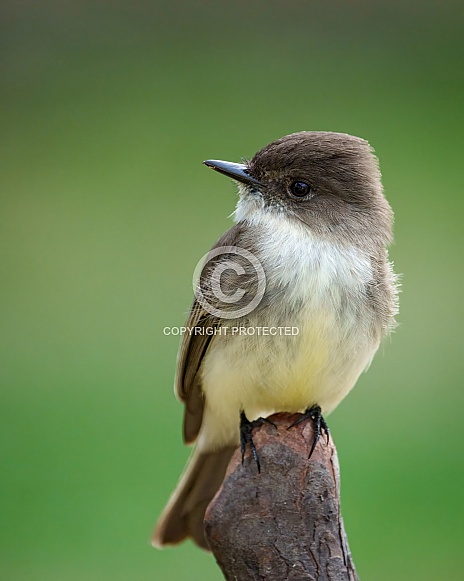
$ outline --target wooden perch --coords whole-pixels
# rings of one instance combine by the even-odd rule
[[[308,455],[314,437],[313,422],[305,421],[287,430],[300,414],[279,413],[270,418],[276,427],[266,423],[253,431],[253,438],[261,463],[261,474],[251,454],[248,451],[242,467],[239,449],[232,457],[222,486],[208,507],[205,517],[205,535],[218,564],[227,580],[292,581],[314,580],[323,581],[358,581],[349,550],[340,509],[339,465],[334,444],[322,435],[309,462]]]

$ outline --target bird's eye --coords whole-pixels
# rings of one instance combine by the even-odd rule
[[[290,189],[291,193],[295,196],[300,198],[305,196],[309,194],[311,190],[311,187],[306,182],[302,181],[296,181],[291,184]]]

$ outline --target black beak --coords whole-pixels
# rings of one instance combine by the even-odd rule
[[[211,168],[235,180],[245,184],[257,187],[262,185],[259,181],[252,177],[249,173],[246,165],[237,163],[217,160],[207,160],[203,162],[206,166]]]

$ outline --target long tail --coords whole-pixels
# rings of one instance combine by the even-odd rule
[[[186,469],[159,520],[152,537],[152,544],[160,549],[163,545],[176,544],[188,537],[192,537],[196,544],[209,551],[204,535],[203,525],[204,515],[207,507],[222,483],[228,463],[236,447],[231,446],[212,452],[205,453],[196,449],[189,460]]]

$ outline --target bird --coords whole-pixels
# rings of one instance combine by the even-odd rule
[[[179,349],[175,385],[176,396],[184,405],[183,437],[186,444],[196,445],[177,486],[159,520],[151,541],[154,546],[174,545],[190,537],[200,547],[209,550],[203,531],[204,512],[223,481],[225,470],[237,446],[250,446],[260,469],[252,438],[253,428],[271,414],[279,412],[301,413],[316,422],[315,447],[321,430],[329,434],[325,418],[352,389],[361,373],[368,368],[382,340],[393,331],[398,307],[398,279],[387,254],[392,240],[393,213],[383,191],[378,160],[367,140],[351,135],[326,131],[300,131],[273,141],[243,163],[207,159],[204,165],[234,180],[238,188],[238,201],[233,215],[234,224],[216,243],[201,263],[193,301]]]

